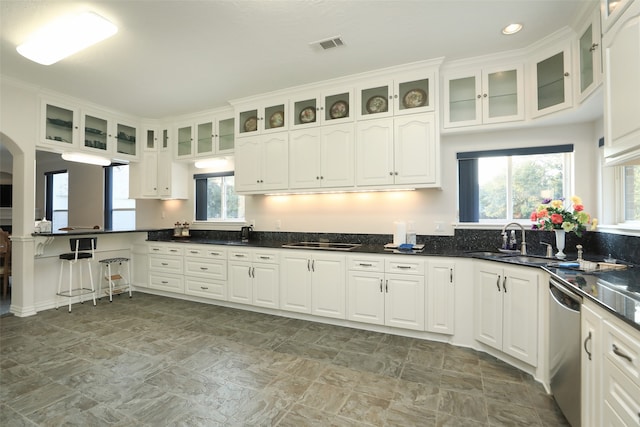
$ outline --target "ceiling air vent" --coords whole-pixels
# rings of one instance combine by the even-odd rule
[[[342,36],[335,36],[333,37],[314,42],[310,43],[310,46],[319,48],[323,50],[327,50],[332,48],[339,47],[345,45],[341,37]]]

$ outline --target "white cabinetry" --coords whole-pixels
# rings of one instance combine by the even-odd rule
[[[592,309],[589,302],[585,301],[581,308],[581,335],[582,343],[581,362],[581,421],[584,426],[598,426],[602,425],[602,382],[601,374],[603,361],[602,352],[602,319],[596,311],[598,309]]]
[[[237,130],[236,135],[239,137],[250,136],[265,133],[277,132],[287,130],[289,126],[288,119],[288,100],[284,99],[269,99],[236,106],[236,122]]]
[[[640,2],[635,1],[620,18],[617,24],[604,37],[605,84],[605,156],[608,164],[636,164],[640,162]]]
[[[282,253],[281,270],[281,285],[280,292],[281,302],[280,307],[285,310],[313,314],[319,316],[345,319],[345,255],[323,254],[305,251],[286,251]]]
[[[397,185],[414,185],[418,187],[431,187],[439,185],[438,171],[439,155],[435,122],[433,113],[420,114],[401,117],[364,121],[357,123],[356,130],[356,185],[359,187]]]
[[[348,300],[347,319],[355,321],[390,326],[421,331],[425,329],[425,321],[424,260],[420,259],[399,257],[387,258],[353,255],[348,258],[349,267],[347,288],[348,292]]]
[[[589,19],[578,33],[577,48],[577,63],[575,69],[579,71],[576,79],[578,99],[581,102],[591,94],[602,82],[602,58],[600,22],[600,15],[597,8]]]
[[[188,199],[188,165],[173,161],[172,155],[169,150],[161,150],[159,151],[145,151],[142,157],[144,161],[130,165],[130,194],[132,198],[151,199]]]
[[[149,266],[149,288],[154,289],[179,293],[184,293],[183,260],[183,248],[176,244],[164,243],[149,244],[149,254],[148,258]]]
[[[222,246],[204,245],[184,246],[184,270],[185,294],[192,295],[219,300],[227,300],[227,249]]]
[[[205,115],[194,117],[176,125],[177,141],[174,154],[176,159],[188,159],[233,153],[235,142],[235,119],[233,110],[229,109],[212,111]]]
[[[455,331],[455,261],[444,259],[434,259],[427,262],[426,305],[426,330],[431,332],[454,335]]]
[[[444,97],[444,128],[515,121],[524,119],[524,76],[522,64],[509,66],[498,66],[470,72],[461,72],[448,74],[445,78]]]
[[[237,193],[258,193],[267,191],[284,190],[288,188],[288,132],[279,132],[274,134],[242,138],[236,141],[235,160],[235,185]]]
[[[347,124],[302,129],[290,132],[289,148],[290,152],[289,161],[289,188],[294,189],[317,188],[336,188],[354,186],[354,127],[351,123]]]
[[[571,47],[569,42],[561,45],[542,50],[534,57],[531,63],[532,88],[531,107],[532,116],[536,117],[555,112],[573,106],[573,98],[571,68]]]
[[[353,121],[354,112],[351,107],[353,103],[353,88],[328,88],[320,92],[312,92],[300,93],[292,95],[290,121],[291,125],[290,129],[298,129],[306,127],[313,127],[321,125],[335,124],[339,124]]]
[[[538,276],[532,268],[502,267],[489,262],[478,262],[475,268],[476,285],[475,306],[475,335],[477,340],[525,362],[532,366],[537,366],[538,332]]]
[[[229,293],[228,300],[234,302],[277,309],[279,305],[279,256],[277,251],[261,249],[231,249],[229,253]]]

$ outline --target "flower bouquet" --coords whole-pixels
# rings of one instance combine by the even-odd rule
[[[584,207],[581,198],[577,196],[572,196],[571,199],[572,206],[568,208],[564,206],[564,199],[545,199],[531,215],[530,219],[533,223],[532,229],[553,230],[563,230],[566,232],[574,232],[580,238],[589,225],[591,230],[597,228],[597,218],[591,219],[590,215],[584,211]]]

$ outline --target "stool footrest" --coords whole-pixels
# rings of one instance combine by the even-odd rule
[[[63,297],[72,297],[95,293],[93,292],[95,291],[90,288],[74,288],[74,289],[62,291],[58,292],[56,295]]]
[[[122,279],[123,277],[119,274],[115,274],[111,276],[111,280],[113,281]],[[106,281],[110,281],[109,276],[105,276],[104,278]]]

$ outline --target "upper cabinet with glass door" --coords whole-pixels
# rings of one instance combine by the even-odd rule
[[[138,159],[138,147],[137,143],[138,139],[138,132],[139,126],[126,120],[117,119],[114,122],[114,130],[110,131],[115,141],[115,151],[114,155],[118,158],[131,159]]]
[[[327,90],[315,92],[301,93],[293,95],[291,99],[290,117],[291,129],[297,129],[321,125],[345,123],[353,121],[354,114],[353,103],[353,88],[336,88]]]
[[[79,146],[79,122],[80,120],[78,107],[73,106],[54,100],[43,99],[41,105],[41,142],[47,145],[52,145],[63,149],[77,147]]]
[[[577,65],[579,72],[577,80],[577,89],[580,103],[586,98],[602,83],[602,59],[601,42],[600,19],[600,14],[597,8],[578,34],[578,52]]]
[[[617,20],[634,0],[600,0],[601,6],[600,11],[602,27],[603,32],[606,33]]]
[[[235,119],[233,111],[229,109],[228,111],[220,112],[213,112],[205,116],[198,117],[182,124],[177,125],[177,145],[176,158],[185,159],[195,157],[203,157],[233,153],[235,142]]]
[[[444,99],[444,127],[448,128],[515,121],[524,119],[524,93],[523,64],[508,66],[500,66],[473,71],[450,73],[445,76]]]
[[[356,91],[357,109],[357,119],[380,118],[395,115],[410,114],[434,110],[434,72],[430,71],[416,72],[391,77],[386,80],[371,81],[359,85]]]
[[[573,104],[571,70],[571,48],[568,42],[560,46],[543,51],[532,60],[531,65],[531,71],[533,88],[532,93],[532,104],[531,109],[533,118],[571,107]]]
[[[283,131],[289,129],[288,116],[288,100],[278,100],[266,101],[256,104],[245,104],[236,107],[236,121],[235,125],[237,130],[236,136],[241,137],[266,133]]]

